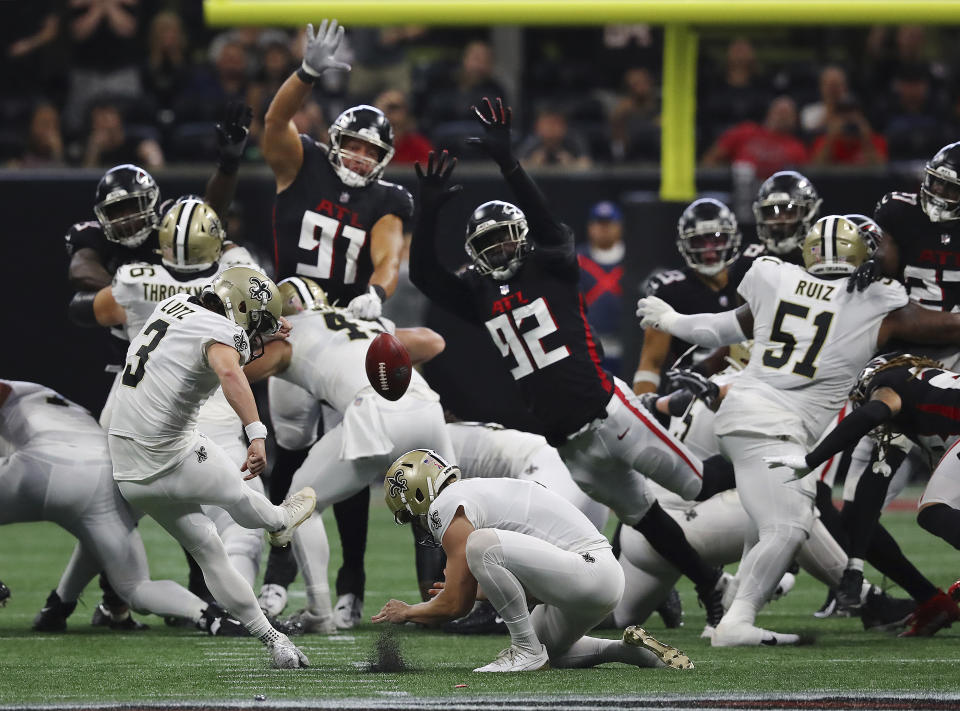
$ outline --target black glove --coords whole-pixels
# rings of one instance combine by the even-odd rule
[[[483,110],[475,106],[471,107],[476,117],[483,127],[484,135],[480,137],[471,137],[466,139],[466,143],[479,146],[498,164],[503,171],[508,171],[518,164],[512,152],[511,128],[512,118],[512,109],[504,106],[500,98],[496,98],[496,107],[486,96],[483,100]]]
[[[669,389],[685,389],[701,400],[712,410],[716,410],[721,400],[719,387],[713,382],[704,376],[694,371],[686,369],[670,369],[666,374]]]
[[[229,102],[226,107],[220,121],[215,126],[217,135],[218,151],[218,162],[221,172],[228,174],[233,174],[238,170],[241,157],[244,151],[252,118],[252,108],[241,102]]]
[[[429,152],[426,173],[424,173],[420,163],[415,163],[415,170],[418,180],[421,209],[435,211],[462,190],[463,186],[459,184],[449,185],[449,180],[458,160],[455,157],[451,158],[445,149],[437,156],[434,151]]]
[[[879,263],[874,259],[868,259],[862,263],[848,279],[846,287],[847,292],[850,293],[855,289],[859,292],[865,290],[869,285],[880,277],[879,270],[880,272]]]

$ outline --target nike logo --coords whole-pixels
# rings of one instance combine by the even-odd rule
[[[767,637],[761,639],[761,644],[771,646],[777,646],[777,640],[775,636],[771,636]]]
[[[627,434],[629,432],[629,428],[619,435],[617,437],[618,440],[622,440]]]

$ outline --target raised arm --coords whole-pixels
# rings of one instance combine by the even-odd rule
[[[647,296],[638,301],[636,314],[641,320],[641,327],[659,329],[688,342],[705,347],[715,347],[734,344],[753,337],[753,315],[748,305],[744,304],[733,310],[717,313],[706,313],[687,315],[678,313],[668,304],[656,296]]]
[[[225,108],[220,121],[215,125],[218,147],[218,168],[207,184],[204,199],[224,220],[234,196],[238,180],[239,165],[246,145],[253,113],[253,109],[242,102],[230,102]]]
[[[889,313],[882,321],[878,336],[878,348],[894,338],[920,344],[941,345],[960,345],[960,314],[927,309],[911,301],[906,305]]]

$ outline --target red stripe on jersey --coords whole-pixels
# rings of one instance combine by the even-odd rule
[[[588,351],[590,358],[594,365],[603,388],[608,393],[613,390],[613,385],[606,372],[601,365],[601,361],[597,351],[595,342],[585,313],[583,296],[581,292],[578,297],[579,301],[579,309],[581,318],[585,331],[585,338]]]
[[[658,424],[651,422],[642,412],[632,405],[628,399],[618,386],[615,390],[616,395],[627,408],[637,417],[662,441],[693,470],[697,477],[702,479],[702,473],[686,455],[669,434],[662,431]]]
[[[271,217],[272,221],[272,229],[274,245],[274,250],[275,270],[276,278],[280,279],[284,278],[279,273],[279,251],[277,235],[276,210],[276,202],[274,202],[272,209],[272,213]]]
[[[960,420],[960,408],[958,408],[946,405],[934,404],[919,404],[915,407],[919,411],[942,416],[954,420]]]
[[[819,480],[824,481],[836,455],[832,455],[827,461],[822,470]],[[846,402],[837,417],[835,426],[845,417],[848,405]]]

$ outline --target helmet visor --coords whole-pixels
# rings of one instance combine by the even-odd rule
[[[953,207],[960,204],[960,183],[932,170],[927,169],[924,175],[923,188],[927,193],[948,203]]]
[[[159,221],[154,206],[156,195],[148,192],[140,192],[107,199],[94,206],[95,213],[104,230],[105,236],[112,241],[124,243],[141,238],[145,239],[150,230],[157,225]]]
[[[706,266],[711,266],[727,262],[731,256],[731,252],[734,247],[734,235],[727,232],[710,232],[684,236],[686,244],[686,250],[691,259],[696,263]]]

